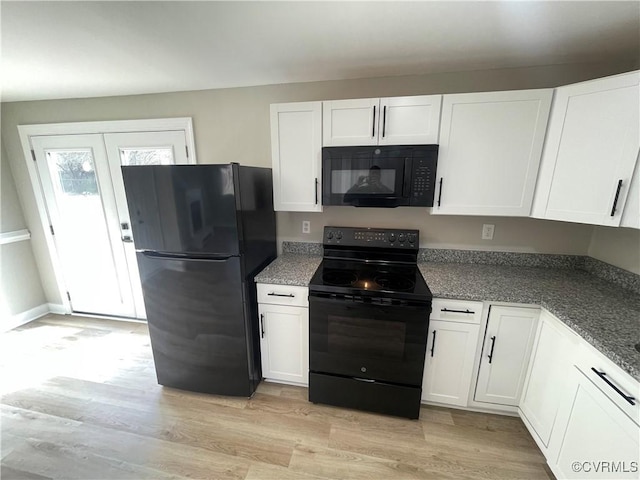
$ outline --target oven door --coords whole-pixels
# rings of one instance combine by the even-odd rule
[[[430,308],[430,304],[414,304],[407,302],[403,305],[376,304],[374,299],[351,299],[329,298],[310,294],[309,299],[310,323],[310,370],[314,372],[338,375],[405,385],[420,386],[422,382]]]
[[[411,157],[410,153],[404,158],[401,150],[392,150],[375,147],[324,147],[323,152],[323,205],[340,205],[390,207],[409,205],[410,198],[411,168]]]

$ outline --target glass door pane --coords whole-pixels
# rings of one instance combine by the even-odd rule
[[[98,314],[134,317],[135,311],[128,272],[118,224],[112,188],[101,135],[76,135],[72,136],[31,137],[46,203],[53,229],[57,254],[70,296],[73,311]]]
[[[105,134],[104,139],[115,196],[119,221],[123,227],[121,232],[122,236],[134,240],[131,228],[131,221],[128,209],[121,170],[121,166],[136,165],[142,166],[157,165],[185,164],[190,163],[186,145],[186,135],[184,130],[179,131],[147,132]],[[124,243],[125,252],[138,318],[146,318],[145,309],[134,245],[133,241]]]

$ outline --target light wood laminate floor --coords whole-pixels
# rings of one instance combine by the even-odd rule
[[[155,479],[180,478],[225,479],[414,479],[553,478],[540,451],[518,418],[423,406],[419,420],[407,420],[308,403],[306,389],[263,382],[251,399],[213,396],[163,388],[156,381],[146,324],[79,317],[50,315],[1,336],[1,479]]]

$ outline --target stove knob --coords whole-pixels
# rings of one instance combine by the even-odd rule
[[[416,235],[414,234],[409,234],[408,237],[408,242],[411,244],[415,243],[416,237]]]
[[[405,239],[405,235],[401,233],[402,234],[399,234],[398,238],[399,242],[404,243]]]
[[[396,238],[396,235],[394,233],[390,233],[389,236],[388,240],[392,243],[395,242]]]
[[[334,235],[332,231],[329,231],[327,234],[327,239],[329,239],[329,240],[333,238]]]
[[[339,241],[342,237],[342,232],[338,231],[336,235],[336,237]]]

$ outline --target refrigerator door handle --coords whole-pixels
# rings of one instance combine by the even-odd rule
[[[196,255],[189,256],[180,254],[160,252],[145,250],[136,250],[136,252],[141,253],[146,257],[151,258],[170,260],[183,261],[213,262],[218,263],[227,261],[232,258],[236,257],[232,255],[211,257],[208,256]]]

